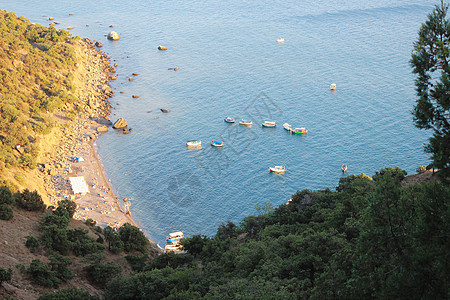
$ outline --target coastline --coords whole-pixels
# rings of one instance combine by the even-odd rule
[[[58,201],[69,199],[73,200],[77,205],[77,209],[74,215],[74,219],[85,221],[89,219],[96,221],[97,225],[103,227],[109,226],[117,228],[125,223],[129,223],[139,228],[129,214],[125,213],[125,208],[113,192],[111,185],[105,174],[102,164],[94,145],[97,138],[103,132],[111,129],[112,122],[108,118],[111,106],[108,99],[115,93],[110,89],[111,74],[117,71],[110,64],[109,57],[99,49],[95,48],[92,41],[84,38],[77,46],[78,55],[83,63],[78,64],[75,77],[75,81],[77,85],[79,102],[74,105],[82,108],[73,123],[69,122],[65,116],[55,112],[55,118],[63,120],[59,126],[61,132],[57,145],[49,144],[44,147],[43,161],[40,174],[43,178],[47,199],[47,205],[57,206]],[[69,177],[83,176],[89,188],[89,193],[82,195],[74,195],[70,185]],[[77,161],[76,158],[83,158],[83,161]]]

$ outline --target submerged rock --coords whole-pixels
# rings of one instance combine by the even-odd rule
[[[119,40],[120,37],[119,37],[118,33],[114,31],[110,31],[107,36],[108,39],[113,40]]]

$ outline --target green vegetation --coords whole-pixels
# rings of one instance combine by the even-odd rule
[[[32,236],[28,236],[27,239],[25,246],[30,249],[31,252],[35,252],[36,249],[40,246],[40,242],[39,241],[36,237]]]
[[[397,167],[383,169],[376,173],[371,180],[368,176],[349,176],[341,179],[335,193],[329,189],[315,192],[306,190],[296,193],[290,203],[256,216],[249,216],[238,226],[230,222],[219,227],[215,236],[210,238],[198,235],[186,239],[182,242],[187,253],[179,255],[170,253],[161,255],[149,262],[137,257],[128,258],[138,273],[113,279],[106,287],[105,299],[139,299],[151,294],[150,299],[202,298],[245,299],[328,299],[332,298],[349,299],[388,299],[405,298],[443,299],[448,295],[446,254],[450,250],[446,231],[450,224],[450,214],[448,198],[450,187],[444,183],[431,182],[402,187],[401,182],[407,173]]]
[[[36,24],[32,24],[23,17],[18,19],[15,13],[9,13],[0,9],[0,153],[0,171],[6,168],[19,167],[32,169],[36,167],[36,157],[39,150],[36,143],[40,135],[49,133],[54,124],[52,117],[46,113],[60,110],[65,113],[72,109],[63,106],[67,103],[74,103],[76,99],[74,86],[75,54],[73,43],[79,37],[71,37],[70,33],[64,30],[57,30],[52,26],[46,27]],[[1,172],[0,179],[4,179]]]
[[[450,89],[450,67],[449,63],[450,53],[450,22],[447,17],[448,5],[441,0],[441,5],[435,7],[432,13],[428,15],[428,19],[421,27],[419,31],[419,38],[414,44],[414,49],[410,63],[413,68],[413,72],[417,74],[416,85],[417,94],[418,98],[413,113],[415,124],[418,128],[432,130],[433,134],[428,145],[425,148],[426,152],[431,153],[433,161],[434,167],[440,169],[444,179],[450,175],[450,97],[448,96]]]
[[[22,208],[31,211],[44,211],[46,207],[41,197],[37,192],[37,191],[32,192],[27,189],[26,188],[23,192],[19,192],[15,194],[16,203]]]
[[[0,268],[0,286],[1,288],[2,283],[8,281],[10,281],[12,278],[12,269],[8,268],[10,269],[7,270],[3,268]]]

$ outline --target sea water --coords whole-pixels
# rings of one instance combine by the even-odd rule
[[[115,95],[110,99],[113,106],[111,119],[125,118],[133,130],[128,136],[113,130],[100,136],[97,142],[98,152],[118,199],[129,198],[132,216],[152,240],[162,243],[169,232],[181,230],[188,236],[195,234],[213,235],[220,224],[231,221],[237,224],[246,216],[259,213],[255,206],[270,202],[274,207],[285,203],[297,190],[335,188],[341,176],[365,173],[370,176],[382,168],[399,166],[411,174],[418,166],[430,163],[429,156],[422,151],[430,133],[414,128],[411,111],[415,102],[414,78],[409,62],[417,32],[435,3],[423,0],[387,1],[346,0],[334,1],[159,1],[14,0],[0,2],[2,8],[27,17],[30,21],[48,25],[50,16],[60,23],[57,28],[75,27],[70,33],[102,42],[104,51],[117,63],[118,80],[111,82]],[[251,128],[224,123],[226,116],[254,121]],[[307,135],[290,135],[281,125],[286,122],[295,127],[307,127]],[[284,165],[288,171],[281,175],[269,173],[268,166]],[[112,29],[120,34],[120,41],[108,41],[105,36]],[[186,141],[202,140],[202,148],[186,148]],[[266,120],[277,121],[277,128],[262,128],[261,123]],[[213,138],[225,142],[222,149],[211,147],[209,143]],[[348,173],[343,175],[340,166],[348,164]],[[336,91],[330,91],[330,83],[337,83]],[[168,51],[158,51],[158,45],[166,46]],[[171,113],[161,113],[160,108],[169,109]],[[277,38],[284,38],[284,43],[276,43]]]

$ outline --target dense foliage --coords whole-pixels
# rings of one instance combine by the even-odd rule
[[[444,179],[450,175],[450,99],[449,95],[450,89],[450,67],[449,63],[450,53],[450,21],[447,17],[448,5],[441,0],[441,5],[436,7],[430,15],[429,13],[428,20],[420,27],[418,40],[414,44],[414,49],[412,55],[411,64],[413,68],[413,72],[417,74],[416,85],[417,94],[418,98],[413,113],[416,126],[422,129],[432,130],[433,134],[425,150],[432,155],[434,167],[441,169]]]
[[[0,167],[0,171],[6,167],[17,166],[31,168],[36,166],[35,160],[38,150],[35,142],[40,135],[47,133],[54,123],[47,113],[62,108],[65,103],[70,103],[76,101],[73,80],[74,62],[75,58],[72,44],[77,38],[72,37],[66,30],[57,30],[52,26],[46,27],[31,23],[23,17],[17,18],[16,14],[0,10]]]
[[[238,226],[230,222],[219,227],[216,235],[211,238],[197,235],[184,240],[183,244],[187,253],[179,255],[163,254],[151,262],[135,257],[130,259],[138,273],[118,278],[107,285],[106,299],[177,299],[181,298],[262,299],[296,299],[300,298],[323,299],[337,298],[346,299],[388,299],[405,298],[444,299],[450,291],[447,284],[449,243],[448,233],[450,214],[448,199],[450,192],[450,187],[444,183],[432,182],[402,187],[401,183],[406,173],[397,167],[383,169],[372,177],[352,175],[341,179],[335,193],[330,190],[313,192],[306,190],[296,193],[290,203],[256,216],[249,216]]]

